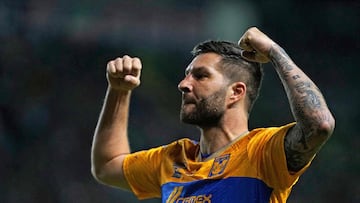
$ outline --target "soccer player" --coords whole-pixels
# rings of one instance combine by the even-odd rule
[[[182,102],[180,117],[183,122],[197,126],[200,130],[199,140],[195,141],[184,138],[164,146],[133,153],[129,149],[127,132],[129,107],[131,92],[140,84],[141,62],[139,58],[132,58],[126,55],[111,61],[107,65],[107,72],[108,87],[104,103],[95,132],[92,150],[92,173],[99,182],[131,191],[140,199],[161,197],[163,202],[247,202],[286,202],[292,187],[297,181],[299,177],[309,166],[316,153],[332,134],[335,122],[320,91],[311,79],[295,64],[281,47],[254,26],[245,32],[237,44],[223,41],[209,41],[198,44],[193,50],[194,58],[185,71],[185,78],[177,85],[182,94]],[[262,71],[260,64],[271,61],[285,89],[295,122],[282,126],[248,130],[248,118],[261,85]]]

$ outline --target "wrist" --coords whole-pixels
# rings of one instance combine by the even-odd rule
[[[278,56],[287,56],[287,55],[284,49],[277,44],[275,43],[273,44],[272,44],[270,48],[269,53],[268,55],[271,61],[276,60],[280,57]]]
[[[291,59],[284,49],[277,44],[273,44],[271,47],[269,54],[269,56],[270,60],[276,69],[280,68],[281,69],[287,70],[287,71],[293,68],[293,64],[294,65]]]
[[[112,94],[121,95],[129,95],[131,94],[131,90],[124,89],[120,88],[115,88],[110,85],[109,85],[107,89],[108,92]]]

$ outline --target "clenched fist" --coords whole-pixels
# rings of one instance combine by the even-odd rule
[[[273,45],[277,44],[266,35],[258,29],[256,27],[252,27],[247,30],[240,39],[238,43],[240,47],[244,50],[242,54],[243,57],[250,61],[252,61],[262,63],[266,63],[270,61],[269,54],[271,49]]]
[[[118,90],[126,91],[130,91],[140,85],[140,78],[142,65],[140,59],[136,57],[133,58],[127,55],[125,55],[121,58],[117,58],[114,60],[108,62],[107,67],[107,74],[106,74],[108,82],[111,87],[112,88]]]

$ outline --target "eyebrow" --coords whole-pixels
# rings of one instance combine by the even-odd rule
[[[207,71],[208,73],[208,68],[204,66],[196,66],[198,67],[187,68],[185,71],[185,75],[187,75],[191,72],[196,71]]]

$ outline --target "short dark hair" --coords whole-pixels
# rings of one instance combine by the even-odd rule
[[[250,113],[253,106],[259,94],[263,76],[263,72],[261,64],[256,62],[251,62],[245,59],[241,55],[242,49],[236,43],[225,41],[216,41],[210,40],[197,44],[192,51],[193,56],[195,57],[201,54],[208,53],[214,53],[219,54],[222,58],[219,63],[220,71],[228,78],[231,83],[236,82],[244,82],[247,88],[248,108],[248,113]]]

